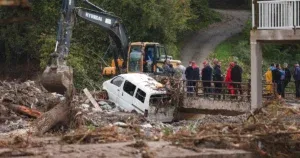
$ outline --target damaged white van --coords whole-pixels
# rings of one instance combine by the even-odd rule
[[[160,83],[155,80],[149,76],[145,74],[132,73],[134,74],[122,74],[115,77],[103,83],[103,89],[108,93],[108,99],[122,109],[129,112],[135,111],[143,115],[148,115],[149,119],[157,121],[169,122],[173,120],[173,116],[175,108],[169,104],[170,97]]]

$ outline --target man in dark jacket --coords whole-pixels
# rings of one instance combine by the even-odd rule
[[[283,71],[285,72],[285,76],[283,85],[282,94],[283,99],[285,96],[285,89],[290,81],[291,81],[291,73],[288,67],[288,64],[286,63],[284,63]]]
[[[295,64],[294,75],[295,76],[293,76],[295,81],[296,95],[296,99],[300,99],[300,69],[299,64]]]
[[[212,73],[212,69],[207,61],[205,61],[203,62],[204,68],[202,70],[202,80],[204,91],[205,97],[207,97],[208,95],[206,94],[211,92],[211,85]]]
[[[214,87],[215,85],[214,93],[216,93],[216,97],[217,95],[218,99],[221,99],[221,95],[220,95],[222,91],[222,83],[220,82],[224,81],[223,77],[222,76],[221,67],[218,60],[217,59],[213,59],[215,60],[212,62],[214,62],[213,75]]]
[[[275,83],[277,87],[277,91],[278,95],[282,95],[282,84],[281,75],[282,77],[280,70],[280,64],[276,64],[276,70],[275,68],[272,72],[272,77],[273,83]]]
[[[198,79],[199,81],[200,79],[200,72],[199,68],[194,61],[192,61],[190,66],[187,67],[185,73],[187,81],[187,88],[188,96],[192,96],[193,92],[195,91],[195,87]]]
[[[235,94],[239,94],[237,93],[239,90],[241,96],[243,93],[241,85],[242,79],[242,75],[243,71],[241,67],[238,65],[236,61],[234,63],[234,66],[231,71],[231,76],[232,82],[239,82],[237,83],[233,83],[233,87],[235,91]]]

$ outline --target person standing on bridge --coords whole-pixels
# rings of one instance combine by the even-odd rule
[[[187,83],[187,88],[188,96],[192,96],[195,91],[195,87],[197,83],[198,80],[200,80],[200,71],[198,66],[197,66],[195,61],[192,61],[191,64],[191,66],[187,67],[185,72]]]
[[[175,74],[176,78],[178,78],[182,80],[185,80],[186,79],[185,74],[186,69],[185,66],[182,65],[180,61],[176,63],[177,67],[175,69]]]
[[[231,94],[231,99],[235,98],[234,97],[234,93],[235,95],[233,87],[232,80],[231,72],[233,67],[234,67],[234,63],[232,62],[230,62],[229,67],[227,70],[226,77],[225,76],[225,81],[227,85],[228,91],[229,89],[229,94]]]
[[[283,83],[282,77],[282,73],[281,69],[280,64],[276,64],[276,70],[275,68],[272,72],[272,75],[273,83],[275,83],[277,87],[277,93],[279,96],[280,98],[282,95],[282,84],[283,86],[282,81]]]
[[[205,98],[206,97],[208,97],[208,94],[206,93],[211,93],[211,87],[212,73],[212,69],[207,61],[204,61],[203,64],[204,68],[202,70],[202,81],[204,93]]]
[[[271,67],[269,68],[268,69],[266,73],[265,72],[266,87],[266,94],[269,95],[273,94],[273,84],[272,75],[272,71]]]
[[[231,71],[231,76],[232,82],[234,82],[236,83],[233,83],[233,87],[236,95],[237,93],[238,95],[238,90],[241,96],[243,94],[241,85],[242,79],[242,75],[243,71],[241,67],[237,64],[237,61],[235,61],[234,64],[234,66]],[[237,99],[237,96],[236,97]]]
[[[288,67],[288,64],[286,63],[284,63],[284,67],[283,70],[285,74],[285,76],[283,84],[283,88],[282,97],[285,98],[285,89],[290,81],[291,81],[291,73]]]
[[[222,83],[220,83],[224,80],[222,76],[220,61],[219,63],[218,59],[214,59],[213,64],[214,62],[213,75],[213,79],[215,88],[214,91],[215,95],[219,98],[217,99],[221,99]]]
[[[299,64],[295,64],[294,75],[293,76],[295,81],[296,95],[296,99],[300,99],[300,69]]]

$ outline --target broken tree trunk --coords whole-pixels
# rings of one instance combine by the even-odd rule
[[[20,105],[12,104],[6,104],[6,107],[17,113],[21,114],[35,118],[37,118],[41,116],[42,114],[42,113],[36,110],[28,108],[28,107]]]
[[[41,135],[45,133],[51,129],[58,124],[66,121],[67,120],[72,120],[70,115],[72,110],[71,102],[74,94],[73,91],[74,88],[70,88],[66,93],[65,95],[66,99],[58,104],[53,108],[49,111],[45,113],[33,123],[32,133],[33,133],[36,135]]]

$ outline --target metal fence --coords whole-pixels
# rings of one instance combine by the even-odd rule
[[[180,89],[180,92],[184,94],[184,97],[196,97],[208,99],[213,100],[227,101],[238,102],[251,102],[251,84],[250,80],[247,82],[235,82],[213,81],[203,81],[199,80],[195,81],[186,81],[178,80],[177,89]],[[264,99],[273,99],[278,97],[277,88],[278,87],[276,83],[269,83],[263,80],[262,85],[262,93]],[[293,82],[290,82],[285,88],[285,94],[286,98],[295,98],[295,88]]]
[[[253,3],[252,10],[252,20],[253,28],[262,29],[287,29],[300,28],[300,0],[278,0],[274,1],[257,1]]]

